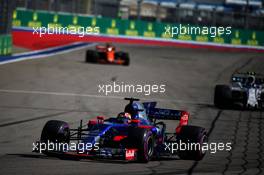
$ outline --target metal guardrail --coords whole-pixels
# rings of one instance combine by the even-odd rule
[[[166,19],[163,20],[167,22],[186,23],[198,25],[215,26],[222,26],[224,27],[231,26],[234,28],[249,29],[260,30],[264,30],[264,15],[249,14],[237,12],[226,12],[210,11],[206,11],[191,9],[182,9],[178,8],[175,13],[175,17],[173,18],[170,17]]]

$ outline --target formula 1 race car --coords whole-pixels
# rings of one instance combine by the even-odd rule
[[[201,127],[188,125],[189,113],[185,111],[167,109],[155,108],[156,102],[139,103],[139,99],[129,98],[124,99],[131,101],[126,106],[124,112],[121,112],[117,117],[105,119],[104,117],[100,116],[84,125],[80,121],[80,126],[76,129],[70,129],[69,125],[63,121],[52,120],[47,122],[43,128],[40,140],[34,146],[34,152],[43,153],[47,155],[58,156],[66,156],[74,157],[78,159],[91,158],[108,158],[129,161],[147,162],[152,159],[157,159],[163,157],[172,157],[176,156],[182,159],[195,160],[201,160],[204,156],[206,151],[198,147],[203,144],[207,144],[207,137],[206,130]],[[178,125],[173,133],[168,133],[166,130],[166,124],[161,120],[180,120]],[[187,149],[186,144],[196,144],[196,149]],[[73,145],[74,142],[78,144],[82,144],[82,147],[75,146],[74,148],[66,145]],[[180,145],[185,144],[185,149],[179,149]]]
[[[96,50],[87,50],[86,53],[86,57],[85,61],[88,62],[93,63],[112,64],[123,65],[128,66],[129,64],[130,59],[129,58],[129,54],[125,52],[119,51],[116,52],[116,48],[113,46],[109,44],[106,44],[106,46],[98,45],[96,46]]]
[[[264,76],[259,74],[257,74],[254,72],[248,72],[246,73],[234,73],[231,78],[231,82],[230,85],[216,85],[215,89],[214,98],[214,103],[216,107],[223,108],[231,108],[235,106],[241,107],[245,109],[262,109],[264,106]]]

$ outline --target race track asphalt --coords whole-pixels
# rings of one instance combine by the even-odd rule
[[[264,173],[263,159],[264,155],[264,119],[263,112],[259,111],[222,110],[213,107],[213,91],[216,84],[228,82],[231,74],[235,71],[253,71],[264,73],[264,54],[255,53],[221,52],[215,51],[166,47],[134,45],[118,45],[121,49],[130,53],[131,65],[127,67],[123,66],[88,64],[84,63],[85,49],[50,57],[0,65],[0,174],[85,174],[124,175],[149,174],[204,174],[241,174],[260,175]],[[39,139],[42,128],[46,121],[54,119],[67,121],[72,127],[77,127],[81,118],[85,121],[98,115],[103,115],[111,117],[122,111],[126,102],[121,99],[126,96],[134,96],[143,98],[145,100],[158,100],[158,107],[172,108],[188,110],[191,114],[190,124],[202,126],[209,130],[209,142],[232,142],[232,151],[219,151],[215,154],[207,153],[203,160],[199,162],[187,160],[156,160],[145,164],[98,160],[85,160],[77,161],[54,158],[32,152],[32,143]],[[98,85],[111,83],[114,81],[129,84],[166,84],[166,93],[154,93],[150,95],[125,93],[117,94],[113,93],[106,97],[98,92]],[[169,122],[169,129],[175,129],[176,122]]]

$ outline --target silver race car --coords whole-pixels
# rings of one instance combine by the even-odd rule
[[[231,82],[230,85],[216,85],[215,89],[214,98],[214,103],[216,107],[221,108],[225,108],[240,107],[248,109],[263,109],[264,105],[264,76],[260,74],[258,74],[254,72],[249,72],[245,73],[234,73],[231,78]]]

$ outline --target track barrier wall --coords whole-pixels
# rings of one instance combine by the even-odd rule
[[[100,32],[99,35],[107,36],[132,38],[155,39],[162,39],[162,41],[169,41],[173,40],[183,42],[193,42],[210,44],[214,45],[215,44],[219,46],[223,45],[227,45],[237,47],[239,46],[260,47],[264,50],[264,31],[258,31],[235,29],[231,29],[232,33],[229,35],[218,35],[215,37],[211,37],[210,34],[206,35],[198,35],[194,34],[188,35],[180,35],[180,34],[172,36],[166,34],[166,28],[171,27],[179,27],[180,24],[173,24],[154,22],[150,22],[135,20],[114,19],[110,18],[101,17],[97,17],[81,15],[75,15],[67,13],[61,13],[42,11],[37,11],[21,9],[16,9],[13,14],[13,23],[12,21],[13,28],[18,28],[22,27],[32,29],[38,27],[46,27],[50,26],[57,27],[99,27]],[[16,39],[14,36],[15,44],[17,43]],[[79,36],[80,41],[83,39]]]

